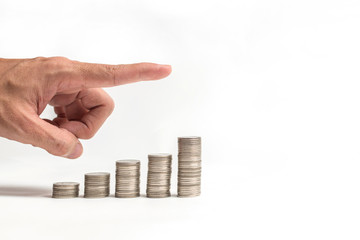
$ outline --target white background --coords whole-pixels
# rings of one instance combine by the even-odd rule
[[[0,138],[0,239],[103,239],[107,238],[128,239],[350,239],[359,239],[360,209],[360,93],[360,33],[360,2],[356,0],[250,1],[143,0],[119,1],[68,0],[56,1],[34,0],[30,1],[2,0],[0,4],[0,58],[27,58],[39,56],[64,56],[74,60],[115,64],[121,63],[152,62],[171,64],[174,72],[168,78],[157,82],[147,82],[107,89],[116,102],[116,109],[96,136],[91,140],[83,141],[84,153],[80,159],[69,160],[51,156],[45,151]],[[83,181],[83,174],[92,171],[115,171],[115,159],[133,158],[142,160],[142,194],[145,193],[147,154],[155,152],[169,152],[176,156],[176,137],[185,135],[200,135],[203,139],[203,165],[202,196],[197,198],[180,199],[175,196],[167,199],[119,199],[111,198],[92,200],[82,198],[67,200],[50,199],[52,183],[58,181]],[[176,162],[175,160],[172,192],[176,195]],[[43,116],[53,116],[51,109],[47,109]]]

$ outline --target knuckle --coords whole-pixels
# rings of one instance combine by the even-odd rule
[[[67,67],[71,62],[72,61],[64,57],[49,57],[51,58],[46,58],[43,62],[45,67],[48,67],[54,69],[54,68],[57,69]]]
[[[72,71],[73,69],[72,61],[64,57],[51,57],[43,59],[41,62],[38,62],[38,66],[42,73],[45,79],[49,80],[51,82],[58,79],[63,79],[66,75],[68,73]]]
[[[47,58],[47,60],[60,63],[63,62],[68,62],[71,60],[67,59],[69,58],[58,56],[54,57],[51,57]]]
[[[109,98],[109,104],[108,102],[109,110],[109,115],[112,113],[115,107],[115,103],[113,99],[110,97]]]
[[[85,123],[86,127],[85,129],[78,134],[81,135],[77,137],[80,137],[82,139],[90,139],[94,136],[96,131],[95,129],[96,129],[93,123],[89,118]]]
[[[40,56],[38,57],[36,57],[32,59],[34,62],[42,62],[46,60],[48,58]]]
[[[111,114],[114,110],[115,106],[115,102],[111,97],[110,100],[110,105],[109,103],[111,111],[110,112]]]
[[[136,79],[139,80],[143,78],[144,67],[143,64],[144,66],[143,62],[142,64],[137,65],[135,69],[136,69]]]
[[[107,79],[112,79],[112,84],[113,86],[117,86],[121,84],[121,81],[118,76],[120,74],[118,73],[124,72],[122,73],[126,72],[126,65],[122,64],[118,64],[120,65],[105,65],[106,73],[108,74]]]
[[[102,106],[104,109],[104,113],[108,116],[112,113],[115,107],[115,103],[114,101],[108,93],[102,89],[100,89],[101,93],[101,94],[103,97],[103,102]]]
[[[113,84],[114,86],[118,85],[117,83],[116,72],[118,71],[119,67],[120,66],[114,65],[105,65],[105,69],[107,74],[108,74],[108,77],[106,78],[112,79]]]
[[[95,134],[94,132],[90,131],[85,131],[87,132],[83,132],[80,137],[82,139],[83,139],[87,140],[92,138]]]

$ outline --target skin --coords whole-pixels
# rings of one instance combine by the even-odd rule
[[[74,61],[61,57],[40,57],[32,59],[0,59],[0,136],[12,140],[42,148],[54,155],[73,159],[81,156],[83,149],[79,139],[91,139],[114,110],[114,103],[110,96],[101,88],[106,87],[112,87],[135,82],[161,79],[171,74],[171,66],[152,63],[145,63],[114,65],[96,64]],[[39,116],[48,104],[54,107],[57,117],[52,120],[39,118]]]

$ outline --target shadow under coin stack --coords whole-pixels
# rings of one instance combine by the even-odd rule
[[[172,154],[149,154],[148,157],[149,160],[148,163],[147,188],[146,193],[148,198],[162,198],[171,196],[170,190],[171,182],[171,174],[172,170],[171,166],[172,162]]]
[[[52,197],[55,198],[74,198],[79,196],[79,183],[75,182],[58,182],[53,184],[53,193]]]
[[[193,197],[201,195],[201,137],[179,137],[178,140],[178,197]]]
[[[92,173],[89,173],[85,174],[85,188],[84,197],[87,198],[102,198],[107,197],[109,196],[110,184],[110,173],[104,172],[96,172]]]
[[[120,160],[116,161],[116,186],[115,197],[120,198],[130,198],[139,197],[140,195],[140,161],[138,160]]]

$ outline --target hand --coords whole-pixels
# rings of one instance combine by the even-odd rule
[[[156,80],[168,76],[171,72],[171,67],[167,65],[160,65],[152,63],[143,63],[124,65],[111,65],[84,63],[60,57],[45,58],[40,57],[33,59],[0,59],[0,136],[26,144],[30,144],[44,149],[53,155],[66,157],[71,159],[79,157],[82,153],[83,147],[78,139],[89,139],[96,133],[113,110],[115,104],[111,98],[101,87],[111,87],[129,83],[147,80]],[[38,118],[48,104],[53,106],[57,117],[52,120]]]

